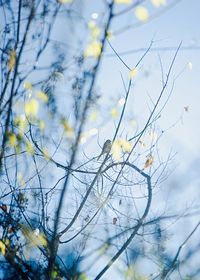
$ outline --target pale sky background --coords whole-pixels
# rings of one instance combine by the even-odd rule
[[[198,156],[198,152],[200,149],[200,126],[198,126],[200,97],[199,88],[200,58],[200,50],[188,50],[186,51],[180,51],[174,66],[171,78],[178,75],[185,67],[185,69],[176,81],[173,92],[168,104],[163,113],[161,123],[164,129],[172,125],[177,121],[181,114],[183,114],[183,120],[168,132],[166,142],[175,147],[180,151],[179,157],[182,163],[188,162]],[[148,23],[134,29],[126,32],[118,37],[114,37],[111,41],[112,45],[119,53],[133,49],[148,47],[153,37],[155,42],[153,47],[177,47],[182,40],[182,46],[200,46],[200,18],[199,16],[200,4],[199,0],[185,1],[184,0],[156,19]],[[166,74],[170,62],[174,55],[174,51],[164,52],[161,51],[149,53],[142,64],[144,69],[153,69],[149,78],[142,81],[139,74],[136,80],[136,96],[142,93],[141,103],[149,103],[149,100],[145,100],[144,95],[147,93],[154,96],[155,91],[159,92],[161,76],[158,53],[162,59],[164,71]],[[100,84],[103,85],[103,93],[114,96],[123,92],[122,83],[120,77],[120,73],[124,67],[115,56],[114,58],[106,58],[105,67],[100,76]],[[141,57],[142,52],[134,55],[127,55],[122,57],[130,67]],[[138,115],[144,112],[141,108],[134,108]],[[184,113],[184,106],[189,106],[189,114]],[[188,62],[192,62],[192,70],[188,69]],[[112,52],[108,45],[107,52]],[[116,76],[115,80],[112,76]],[[182,160],[184,156],[185,160]]]
[[[200,82],[199,76],[200,70],[200,49],[192,49],[190,50],[180,50],[172,71],[171,78],[167,93],[171,89],[170,85],[174,77],[178,76],[172,94],[168,103],[162,113],[162,117],[159,121],[159,127],[167,131],[163,137],[160,148],[163,154],[168,154],[171,149],[176,154],[173,165],[175,170],[166,183],[161,186],[161,192],[154,197],[154,206],[151,214],[154,214],[161,209],[166,210],[167,214],[173,213],[182,209],[190,208],[199,205],[199,186],[200,182],[198,176],[200,169],[200,161],[199,157],[200,145],[200,128],[199,124],[200,114],[200,92],[199,88]],[[153,48],[172,47],[177,48],[182,40],[182,47],[200,47],[200,18],[199,14],[200,8],[200,1],[196,0],[182,0],[175,6],[159,17],[148,23],[136,28],[128,30],[122,34],[113,37],[110,42],[115,49],[119,53],[140,48],[147,48],[153,37],[155,42]],[[142,67],[136,78],[136,84],[131,92],[128,110],[138,120],[145,121],[149,113],[147,109],[151,103],[149,97],[153,99],[158,96],[161,85],[161,71],[158,56],[161,57],[165,76],[175,51],[160,51],[150,52],[141,64]],[[103,96],[102,103],[104,106],[106,101],[117,100],[119,96],[123,96],[124,94],[122,82],[120,76],[121,72],[126,82],[128,72],[119,60],[114,56],[112,57],[106,57],[103,63],[97,83],[101,90]],[[172,244],[180,244],[198,221],[198,217],[195,217],[187,222],[187,227],[185,227],[185,220],[177,225],[170,227],[172,234],[176,230],[177,234],[172,239]],[[112,119],[111,122],[100,131],[99,136],[101,144],[108,138],[112,138],[114,127]],[[110,30],[116,30],[121,26],[121,22],[137,22],[132,11],[128,14],[113,22]],[[144,52],[134,54],[126,55],[122,56],[125,62],[132,68]],[[91,4],[89,13],[99,12],[99,1],[93,1],[87,0],[87,5]],[[112,51],[107,44],[106,53],[112,54]],[[144,72],[149,70],[149,77],[144,79]],[[189,112],[184,111],[184,106],[189,106]],[[90,145],[89,147],[93,154],[96,148],[95,146],[93,150]],[[151,11],[151,5],[144,5]],[[188,63],[192,64],[192,69],[189,69]],[[176,125],[168,130],[167,129],[176,123]],[[118,262],[115,269],[119,264]]]

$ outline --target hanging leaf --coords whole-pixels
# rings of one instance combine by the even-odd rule
[[[151,0],[152,4],[156,7],[158,7],[162,5],[166,5],[166,0]]]
[[[29,117],[36,117],[39,109],[39,104],[37,100],[35,99],[31,99],[25,103],[25,112],[28,118]]]
[[[73,2],[73,0],[59,0],[57,1],[61,4],[69,4]]]
[[[38,91],[36,94],[37,98],[46,103],[48,102],[48,96],[45,92],[41,91]]]
[[[25,81],[23,85],[24,89],[27,90],[31,91],[33,86],[32,85],[29,81]]]
[[[2,240],[0,240],[0,251],[5,257],[6,247]]]
[[[129,79],[131,79],[135,77],[138,73],[138,72],[137,68],[133,68],[129,73]]]
[[[8,135],[8,141],[10,146],[12,147],[16,147],[17,145],[17,136],[13,133],[9,132]]]
[[[99,57],[101,53],[102,45],[99,41],[94,40],[94,41],[91,42],[87,47],[84,53],[84,56],[87,57],[92,57],[97,58]]]
[[[119,112],[116,108],[112,108],[110,112],[112,118],[117,118],[119,116]]]
[[[8,68],[10,72],[14,67],[16,62],[16,50],[12,50],[9,55],[8,64]]]
[[[150,154],[147,159],[146,161],[143,169],[145,169],[151,166],[152,166],[153,162],[153,156]]]
[[[141,21],[146,22],[148,20],[149,16],[148,10],[144,7],[142,6],[138,6],[135,10],[135,16]]]
[[[115,0],[115,3],[118,4],[132,4],[132,0]]]

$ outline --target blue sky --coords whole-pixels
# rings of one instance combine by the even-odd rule
[[[162,118],[160,122],[162,129],[166,129],[171,126],[179,119],[181,120],[166,134],[164,143],[170,147],[173,146],[178,153],[177,160],[182,164],[186,163],[187,166],[197,156],[197,152],[200,148],[200,129],[197,123],[199,115],[200,92],[199,94],[200,50],[180,50],[172,72],[171,78],[178,76],[175,83],[174,89],[168,104],[162,114]],[[187,1],[183,0],[165,13],[152,21],[139,27],[129,30],[111,39],[111,44],[119,53],[133,49],[148,47],[153,37],[155,42],[152,46],[156,48],[169,47],[177,47],[182,40],[182,46],[200,46],[200,32],[199,28],[200,20],[199,16],[200,4],[198,0]],[[147,94],[156,97],[159,92],[161,76],[160,66],[158,56],[160,56],[163,64],[164,73],[166,73],[175,51],[158,51],[149,53],[142,64],[141,73],[145,70],[150,71],[150,77],[146,80],[141,77],[140,72],[136,79],[136,83],[134,91],[135,98],[129,102],[133,102],[138,99],[138,103],[137,108],[134,107],[136,117],[141,115],[144,111],[146,106],[149,102]],[[123,88],[120,74],[121,72],[126,79],[127,71],[124,66],[116,57],[104,59],[103,68],[100,74],[99,81],[102,90],[105,95],[114,97],[123,94]],[[136,22],[132,10],[130,13],[116,20],[112,25],[111,30],[117,30],[122,25],[122,21],[127,23]],[[143,53],[142,52],[134,54],[122,56],[125,62],[131,67],[136,63]],[[184,112],[184,106],[189,106],[189,113]],[[107,53],[113,53],[109,46],[105,49]],[[192,70],[187,66],[190,61],[192,64]],[[145,6],[150,9],[150,4]],[[96,12],[94,4],[93,12]],[[137,98],[137,95],[141,95],[141,97]]]

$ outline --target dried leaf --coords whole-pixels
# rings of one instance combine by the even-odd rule
[[[153,156],[151,155],[149,155],[145,163],[144,168],[145,169],[151,166],[152,166],[153,162]]]
[[[8,68],[10,72],[14,67],[16,62],[16,50],[15,49],[11,51],[9,55],[8,64]]]

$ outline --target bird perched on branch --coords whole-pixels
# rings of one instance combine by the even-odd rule
[[[112,145],[112,141],[108,139],[109,140],[106,140],[103,146],[101,153],[98,157],[97,160],[99,160],[102,155],[105,154],[109,153],[111,150]]]

